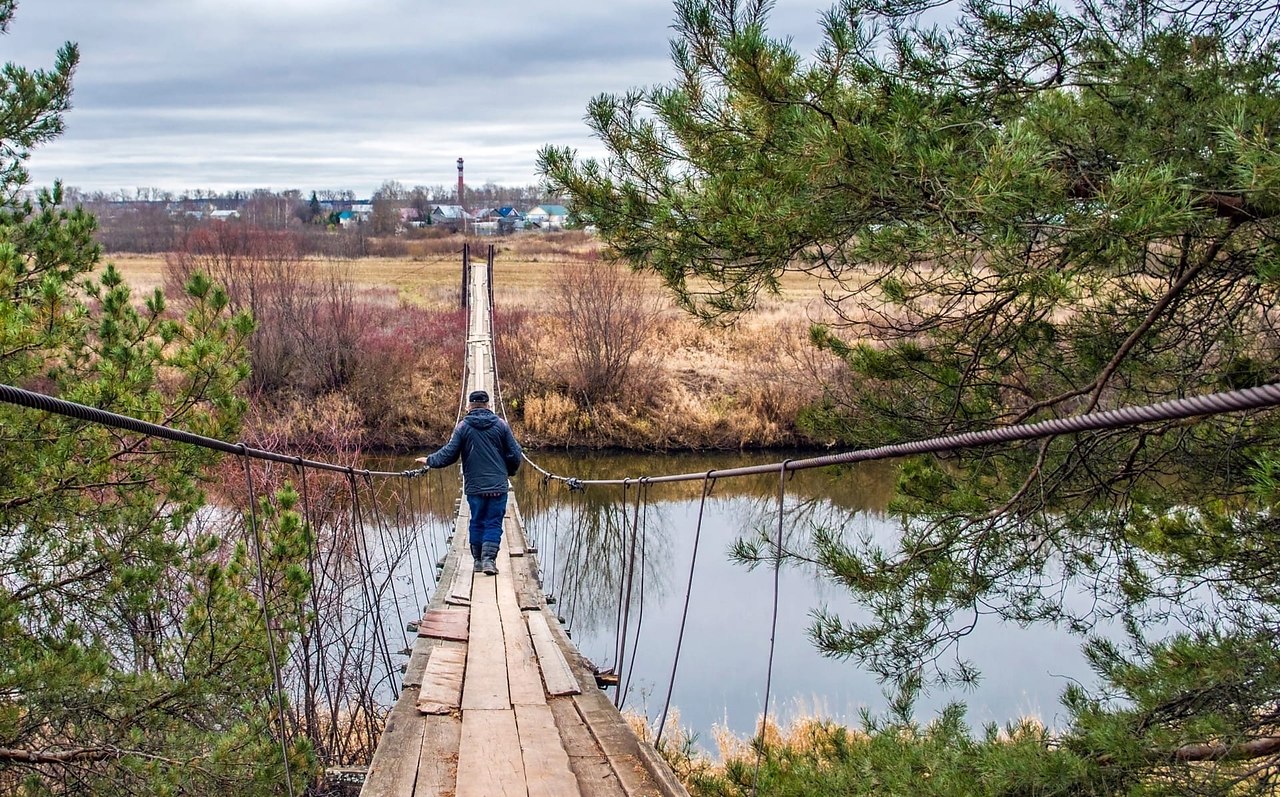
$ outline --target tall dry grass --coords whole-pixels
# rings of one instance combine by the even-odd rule
[[[599,242],[578,231],[476,239],[436,230],[432,235],[404,239],[405,255],[342,260],[340,271],[365,330],[352,339],[358,357],[338,392],[365,415],[365,448],[412,448],[441,441],[451,427],[459,382],[463,333],[443,321],[459,309],[462,243],[471,242],[475,259],[483,259],[487,245],[495,245],[495,327],[499,377],[507,412],[523,442],[533,446],[621,447],[639,449],[731,449],[812,444],[794,428],[796,413],[842,377],[842,363],[808,344],[808,322],[825,320],[820,285],[811,275],[785,275],[780,296],[763,298],[759,309],[728,327],[705,327],[677,309],[657,276],[645,273],[629,274],[625,265],[605,262]],[[642,345],[628,369],[625,390],[591,391],[583,367],[583,351],[575,351],[573,340],[587,334],[581,327],[573,335],[561,285],[604,267],[625,275],[646,306],[644,325],[634,331]],[[164,284],[164,258],[118,255],[111,258],[132,284],[148,288]],[[300,255],[291,261],[292,278],[317,287],[331,278],[335,261]]]

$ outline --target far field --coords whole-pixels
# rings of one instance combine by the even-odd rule
[[[573,362],[560,306],[565,267],[600,264],[600,243],[577,233],[553,236],[531,235],[473,242],[474,259],[483,261],[484,246],[496,245],[494,292],[496,311],[525,311],[529,319],[522,328],[529,375],[501,372],[516,396],[513,422],[530,439],[548,445],[597,445],[642,448],[728,448],[791,445],[818,441],[798,439],[793,422],[800,409],[821,395],[821,384],[839,368],[832,358],[814,350],[808,340],[809,324],[828,317],[818,280],[803,273],[785,275],[781,295],[762,297],[758,308],[730,326],[705,327],[675,307],[660,280],[649,273],[638,276],[650,302],[657,304],[660,317],[633,367],[637,377],[628,392],[604,402],[579,395],[574,387]],[[308,260],[320,275],[336,267],[351,282],[382,300],[435,311],[456,308],[461,280],[461,241],[450,252],[448,239],[431,241],[434,250],[402,257],[346,260]],[[165,255],[107,255],[137,292],[164,285]],[[394,447],[393,435],[381,442]]]

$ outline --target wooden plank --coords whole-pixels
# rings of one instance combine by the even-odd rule
[[[518,507],[513,499],[508,502],[508,510],[504,520],[504,538],[512,549],[519,549],[523,550],[526,546],[526,541],[523,530],[523,525],[518,519]]]
[[[618,777],[623,790],[628,797],[687,797],[687,792],[651,746],[641,742],[602,691],[592,691],[572,698],[577,710]]]
[[[422,684],[416,706],[419,711],[425,714],[447,714],[460,709],[466,660],[466,645],[459,643],[443,643],[432,652],[424,674]]]
[[[573,698],[574,704],[618,778],[624,792],[629,797],[660,797],[661,793],[654,783],[638,753],[638,740],[617,711],[604,695],[598,691],[593,695],[580,695]]]
[[[571,770],[576,776],[580,792],[585,797],[626,797],[622,787],[609,762],[592,736],[577,711],[571,697],[548,700],[548,707],[555,719],[562,746],[568,757]]]
[[[419,760],[417,780],[412,793],[414,797],[454,797],[456,789],[462,721],[457,715],[423,716],[425,727]]]
[[[412,652],[402,680],[402,688],[413,686],[420,686],[422,682],[422,676],[432,649],[437,644],[441,644],[441,640],[436,640],[424,638],[417,638],[412,647]]]
[[[525,773],[514,711],[509,708],[502,710],[470,710],[463,713],[457,776],[457,797],[527,797]]]
[[[570,767],[568,756],[562,744],[551,710],[544,705],[515,705],[515,711],[529,797],[560,797],[578,792],[577,780]]]
[[[468,630],[470,611],[465,609],[433,609],[428,611],[419,623],[418,636],[465,642],[469,634]]]
[[[553,639],[544,614],[539,611],[525,612],[530,635],[536,651],[548,694],[557,695],[579,694],[581,689],[560,648]]]
[[[520,557],[512,562],[512,572],[514,579],[518,606],[523,610],[540,609],[544,604],[540,586],[537,581],[537,559],[529,555],[526,548],[526,556]]]
[[[464,711],[475,709],[510,709],[505,649],[495,589],[496,579],[487,577],[477,583],[473,596],[471,636],[468,647],[467,668],[462,705]]]
[[[453,533],[453,577],[449,584],[449,591],[443,602],[459,606],[465,606],[471,603],[471,582],[475,575],[471,560],[471,545],[468,539],[467,522],[471,517],[466,508],[466,501],[462,501],[461,507],[458,511],[458,521]]]
[[[502,550],[499,555],[499,572],[495,580],[496,591],[504,638],[510,698],[512,704],[545,704],[545,697],[532,643],[514,591],[511,559]]]
[[[422,716],[412,709],[414,690],[406,690],[390,713],[361,791],[362,797],[397,797],[401,795],[412,794],[416,777],[425,726]]]

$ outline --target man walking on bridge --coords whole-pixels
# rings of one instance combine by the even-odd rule
[[[448,443],[427,457],[421,457],[416,460],[432,469],[448,467],[461,457],[465,492],[470,510],[469,536],[475,571],[493,575],[497,573],[496,559],[503,531],[503,521],[508,500],[509,477],[515,475],[522,460],[522,451],[508,424],[489,409],[489,394],[483,390],[475,390],[468,395],[468,412],[455,429]]]

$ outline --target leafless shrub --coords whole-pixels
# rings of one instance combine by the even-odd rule
[[[422,370],[460,381],[463,319],[460,310],[434,311],[404,304],[392,290],[358,289],[343,265],[302,258],[296,236],[239,225],[218,225],[189,235],[180,250],[166,258],[166,286],[171,296],[198,270],[225,286],[234,309],[250,311],[257,325],[249,343],[252,371],[247,388],[259,401],[284,411],[290,400],[318,398],[338,393],[362,412],[367,446],[407,445],[406,433],[434,425],[420,412],[421,401],[414,396],[415,380]]]
[[[553,279],[556,307],[565,324],[572,365],[569,381],[571,389],[588,402],[633,398],[635,388],[644,383],[643,375],[652,371],[657,355],[653,345],[662,305],[660,297],[653,294],[638,277],[623,266],[597,261],[573,261],[562,266]]]

